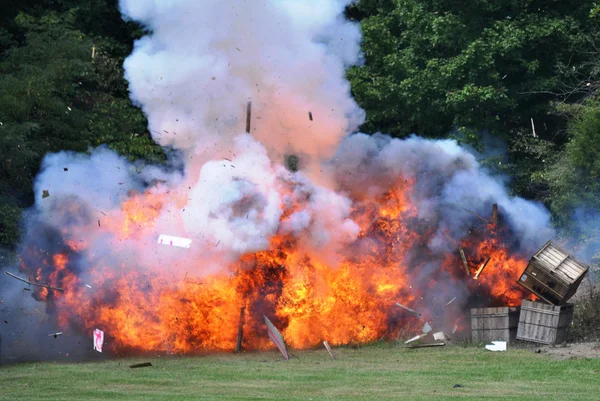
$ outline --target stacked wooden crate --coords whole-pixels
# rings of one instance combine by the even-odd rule
[[[552,344],[561,343],[568,340],[568,331],[573,319],[573,314],[574,306],[571,304],[560,306],[551,305],[539,302],[535,302],[523,300],[517,329],[516,339],[546,344]]]
[[[575,293],[588,270],[589,266],[581,262],[556,245],[549,241],[533,256],[525,270],[518,280],[519,284],[541,299],[537,302],[522,300],[522,307],[476,308],[471,310],[472,342],[503,341],[512,342],[516,339],[546,344],[554,344],[568,341],[568,330],[572,323],[574,306],[566,303]]]
[[[520,307],[491,307],[489,308],[475,308],[471,309],[472,342],[476,342],[503,341],[512,342],[516,339]]]
[[[581,262],[556,245],[549,241],[533,256],[524,272],[517,282],[546,302],[535,302],[523,300],[518,324],[517,339],[546,344],[554,344],[568,341],[568,330],[572,323],[574,306],[566,303],[575,293],[588,270],[589,266]]]

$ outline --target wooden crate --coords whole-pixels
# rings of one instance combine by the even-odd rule
[[[479,342],[502,341],[513,342],[516,338],[520,307],[491,307],[489,308],[475,308],[471,310],[472,342]]]
[[[573,304],[569,304],[561,306],[550,305],[545,303],[523,300],[519,320],[516,339],[546,344],[552,344],[561,343],[568,340],[568,330],[572,322],[574,306]]]
[[[551,242],[547,242],[531,259],[528,265],[518,281],[519,284],[549,303],[556,305],[563,305],[574,295],[589,267],[573,257],[565,251]]]

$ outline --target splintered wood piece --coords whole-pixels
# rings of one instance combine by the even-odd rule
[[[18,280],[31,285],[42,287],[59,291],[63,292],[65,291],[61,288],[55,287],[43,284],[34,283],[19,277],[9,272],[5,271],[5,275],[6,274]]]
[[[466,274],[470,276],[470,270],[468,264],[463,248],[462,247],[458,249],[465,269]]]
[[[413,309],[412,309],[397,302],[396,301],[396,305],[400,307],[417,316],[421,316],[421,313],[418,312]]]
[[[445,346],[445,343],[443,342],[439,343],[421,344],[419,344],[406,347],[408,348],[412,348],[414,349],[419,348],[436,347],[441,346]]]
[[[312,121],[313,121],[313,117],[312,112],[309,111],[309,120]]]
[[[139,368],[146,367],[150,367],[153,365],[149,362],[145,362],[145,363],[136,364],[128,366],[131,368]]]
[[[484,263],[482,263],[482,264],[475,275],[474,278],[477,279],[488,263],[490,259],[490,257],[487,257]]]
[[[285,360],[289,360],[289,357],[284,340],[282,336],[278,330],[267,317],[263,315],[267,329],[269,338],[273,341],[276,346],[283,355]]]
[[[50,190],[42,190],[42,197],[43,199],[48,197],[50,196],[49,191]]]
[[[323,343],[328,352],[332,359],[336,359],[334,354],[333,353],[331,348],[327,341],[323,341]]]
[[[249,133],[250,133],[251,125],[251,115],[252,105],[252,101],[248,101],[247,105],[246,122],[246,132]]]
[[[456,300],[456,297],[455,297],[453,298],[452,298],[449,302],[444,305],[442,309],[446,308],[449,305]]]
[[[493,205],[492,220],[492,224],[495,226],[497,226],[498,222],[498,206],[495,202]]]
[[[428,334],[429,333],[425,333],[418,335],[406,341],[405,344],[409,344],[410,343],[421,339],[427,336]]]

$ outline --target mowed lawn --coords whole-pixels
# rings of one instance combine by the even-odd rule
[[[511,348],[506,352],[493,353],[478,347],[452,346],[411,350],[388,344],[378,344],[357,349],[345,348],[334,349],[337,359],[331,360],[325,349],[293,352],[298,357],[286,362],[275,352],[224,354],[194,357],[183,357],[122,359],[92,363],[35,363],[0,366],[0,400],[212,400],[327,400],[331,399],[350,400],[405,400],[458,399],[487,400],[502,399],[525,400],[600,400],[600,359],[557,360],[548,355],[535,353],[530,349]],[[127,365],[151,361],[152,367],[130,369]]]

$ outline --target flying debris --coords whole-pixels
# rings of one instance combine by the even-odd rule
[[[190,248],[191,246],[192,241],[191,239],[173,236],[165,235],[160,235],[158,239],[157,243],[165,245],[173,246],[183,248]]]
[[[426,337],[428,336],[428,333],[423,333],[421,334],[416,336],[406,341],[405,344],[408,344]]]
[[[323,341],[323,343],[328,352],[332,359],[336,359],[330,346],[327,341]]]
[[[50,190],[43,190],[42,193],[42,198],[44,199],[50,196],[49,191]]]
[[[453,298],[447,303],[441,308],[444,309],[456,300],[456,297]]]
[[[418,312],[413,309],[412,309],[397,302],[396,301],[396,305],[419,317],[421,316],[421,313]]]
[[[487,265],[490,260],[490,259],[489,255],[486,259],[480,266],[474,277],[474,279],[478,279],[480,275]]]
[[[102,353],[102,351],[104,340],[104,334],[103,330],[95,329],[93,333],[93,337],[94,349],[95,350],[101,353]]]
[[[64,333],[62,332],[56,332],[58,333],[53,333],[48,335],[48,337],[52,337],[56,338]]]
[[[282,336],[275,326],[271,322],[265,315],[263,315],[267,329],[269,338],[273,341],[286,360],[289,360],[289,357],[284,340]]]
[[[25,279],[19,277],[9,272],[5,271],[5,274],[20,281],[27,283],[27,284],[50,289],[63,292],[64,290],[61,288],[55,287],[48,285],[31,282]]]

